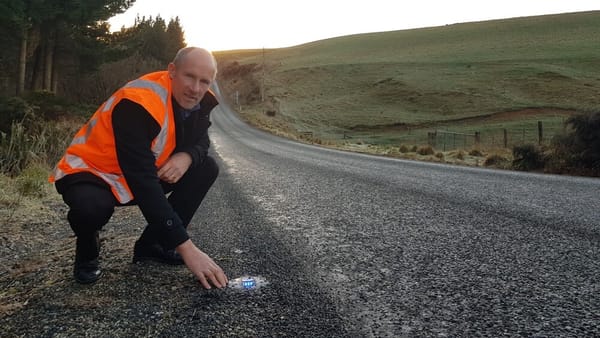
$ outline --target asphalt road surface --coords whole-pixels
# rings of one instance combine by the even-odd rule
[[[500,336],[579,337],[600,335],[600,179],[535,174],[454,166],[393,159],[337,151],[296,143],[250,128],[221,106],[212,115],[211,139],[221,167],[221,174],[200,212],[205,227],[194,234],[201,247],[213,253],[232,279],[249,273],[264,278],[269,284],[251,292],[228,291],[202,303],[208,313],[222,313],[221,319],[206,320],[214,334],[226,334],[221,324],[238,335],[261,336],[361,336],[365,337],[464,336]]]
[[[75,240],[66,220],[67,209],[58,196],[48,195],[48,219],[26,218],[19,223],[5,222],[0,237],[0,337],[587,337],[600,336],[600,179],[521,173],[407,161],[335,151],[288,141],[250,128],[221,106],[212,113],[211,152],[220,164],[221,173],[191,223],[189,233],[195,243],[217,261],[231,279],[251,275],[265,283],[254,289],[203,290],[185,267],[131,263],[133,244],[146,224],[137,207],[118,208],[100,235],[102,278],[94,285],[78,285],[71,276]]]

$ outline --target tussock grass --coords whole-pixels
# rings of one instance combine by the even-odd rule
[[[13,121],[9,133],[1,132],[0,137],[0,172],[15,178],[30,166],[44,166],[50,169],[62,155],[77,128],[79,127],[78,121],[64,120],[52,120],[46,121],[31,115],[20,121]]]
[[[10,131],[1,133],[0,142],[0,204],[1,208],[0,216],[7,225],[28,210],[38,210],[40,201],[48,196],[53,187],[47,181],[50,170],[62,155],[80,122],[77,117],[72,120],[52,120],[46,121],[41,118],[26,114],[22,120],[12,121]]]
[[[42,200],[50,196],[56,195],[56,193],[51,185],[47,183],[48,169],[45,164],[40,164],[32,163],[17,176],[12,177],[0,172],[0,217],[5,225],[15,221],[17,217],[23,217],[23,215],[34,217],[40,213]]]
[[[487,167],[495,167],[508,169],[511,168],[511,163],[510,159],[500,154],[491,154],[487,156],[483,162],[483,165]]]

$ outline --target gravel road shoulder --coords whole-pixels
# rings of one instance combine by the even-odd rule
[[[72,280],[72,265],[75,239],[66,221],[66,208],[57,193],[50,193],[34,206],[20,207],[4,226],[0,240],[0,326],[5,337],[28,337],[111,336],[115,337],[146,336],[216,337],[229,336],[245,337],[266,336],[347,336],[333,302],[305,272],[303,263],[295,260],[266,229],[263,222],[243,200],[236,200],[237,192],[229,190],[231,186],[217,183],[193,221],[192,239],[222,266],[231,278],[247,274],[261,275],[271,283],[267,287],[243,292],[236,290],[203,290],[185,267],[172,267],[149,263],[131,264],[132,247],[145,222],[136,207],[117,208],[111,220],[101,232],[103,277],[94,285],[79,285]]]

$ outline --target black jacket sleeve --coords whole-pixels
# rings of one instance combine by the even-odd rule
[[[210,144],[208,133],[208,129],[211,124],[208,115],[202,115],[198,116],[194,116],[193,120],[189,123],[184,123],[184,140],[180,143],[183,145],[174,151],[179,152],[179,151],[188,153],[192,159],[191,168],[203,163],[207,155]]]
[[[125,178],[133,194],[135,201],[161,245],[169,249],[173,248],[189,239],[187,232],[183,225],[181,220],[168,202],[157,175],[157,169],[155,165],[155,159],[151,149],[152,142],[160,130],[160,126],[142,106],[125,98],[117,104],[113,110],[112,121],[117,157]]]
[[[200,110],[194,111],[188,119],[180,123],[176,123],[178,126],[177,141],[178,146],[175,152],[186,152],[192,157],[192,167],[202,164],[207,155],[210,144],[208,129],[211,125],[210,118],[210,113],[218,103],[213,93],[207,92],[200,103]],[[175,115],[176,121],[182,118],[177,114]]]

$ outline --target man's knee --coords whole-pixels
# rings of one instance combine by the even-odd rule
[[[212,185],[218,176],[219,172],[219,167],[215,160],[211,157],[207,156],[201,164],[189,170],[187,175],[185,184],[187,185],[191,184],[197,186],[208,186]]]
[[[216,161],[212,157],[208,156],[207,155],[202,165],[202,170],[207,179],[207,181],[214,182],[218,176],[219,172],[219,167]]]
[[[94,185],[82,184],[78,184],[71,187],[64,192],[63,198],[69,207],[69,211],[67,216],[70,224],[73,230],[76,234],[85,233],[91,233],[101,229],[107,223],[114,212],[115,200],[111,191]]]

